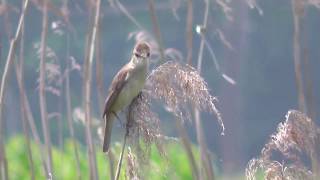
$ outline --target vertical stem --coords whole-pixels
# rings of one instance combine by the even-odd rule
[[[195,120],[196,128],[197,140],[200,146],[200,153],[201,159],[203,163],[202,166],[204,169],[206,174],[206,178],[209,179],[214,179],[214,173],[213,171],[211,162],[207,152],[207,148],[205,142],[205,138],[203,132],[201,121],[200,113],[198,109],[196,107],[195,109]],[[205,36],[202,32],[201,37],[200,48],[199,50],[197,68],[197,69],[200,75],[201,72],[202,63],[203,57],[203,53],[205,42]],[[205,2],[205,10],[203,24],[204,31],[206,30],[208,21],[209,13],[209,0],[204,0]],[[200,169],[200,179],[201,179],[205,178],[203,173]]]
[[[304,74],[304,79],[306,83],[306,100],[307,114],[311,119],[315,119],[317,111],[315,110],[317,109],[315,104],[314,87],[311,74],[312,74],[312,71],[310,67],[308,53],[308,49],[306,48],[304,48],[303,68]]]
[[[154,1],[155,0],[148,0],[148,4],[151,17],[153,25],[153,29],[155,33],[157,42],[159,46],[160,55],[162,63],[164,60],[164,53],[162,39],[159,25],[156,14],[155,10]]]
[[[211,163],[211,159],[208,153],[207,152],[207,147],[205,142],[205,138],[203,132],[201,121],[200,113],[198,109],[195,109],[195,122],[196,126],[197,140],[200,146],[200,153],[202,165],[202,168],[200,172],[200,179],[211,179],[214,180],[214,176],[213,167]],[[206,178],[205,177],[202,171],[204,170],[205,174],[206,174]]]
[[[47,47],[46,43],[47,39],[48,23],[48,1],[44,1],[43,6],[43,12],[41,40],[41,46],[40,53],[41,51],[40,59],[40,63],[39,84],[39,100],[41,116],[43,134],[44,134],[45,143],[47,160],[47,166],[49,171],[47,175],[46,175],[48,179],[53,173],[52,162],[51,142],[49,125],[48,124],[48,118],[46,100],[45,85],[46,63],[46,47]]]
[[[100,28],[99,25],[97,29],[96,52],[96,70],[97,88],[98,94],[97,92],[98,97],[99,109],[101,113],[103,110],[103,102],[104,104],[103,97],[104,91],[103,70],[103,64],[101,56],[101,39]],[[114,178],[114,158],[112,153],[111,150],[108,154],[109,163],[110,179]],[[121,2],[116,1],[119,3]]]
[[[3,153],[1,148],[3,147],[3,144],[2,146],[1,143],[2,144],[2,136],[1,138],[2,134],[2,132],[0,129],[0,142],[1,144],[0,145],[1,147],[0,148],[0,177],[4,178],[3,177],[2,173],[3,175],[2,168],[3,170],[2,165],[3,159],[2,161]],[[1,35],[3,34],[0,34],[0,60],[2,60],[2,45],[1,40],[2,36]],[[2,124],[1,125],[0,123],[0,128],[2,128]],[[0,120],[0,122],[1,124],[2,120]],[[1,116],[0,118],[1,119]]]
[[[3,14],[4,18],[4,22],[5,32],[7,33],[7,37],[10,39],[14,37],[11,36],[13,35],[12,32],[12,25],[9,18],[10,16],[9,11],[8,11]],[[2,1],[2,5],[6,7],[7,3],[6,0],[0,0]]]
[[[31,175],[31,179],[34,180],[35,178],[34,170],[34,166],[32,154],[30,139],[30,136],[27,123],[26,116],[26,112],[24,107],[25,101],[24,103],[23,93],[24,89],[20,88],[19,87],[19,92],[21,101],[20,105],[21,113],[21,118],[23,127],[23,131],[25,135],[25,137],[27,148],[27,153],[30,167]],[[20,43],[20,56],[19,58],[20,64],[19,66],[17,62],[15,65],[17,76],[19,76],[22,78],[19,80],[23,81],[23,77],[24,73],[23,69],[24,65],[24,38],[25,26],[23,22],[22,24],[21,36]]]
[[[187,3],[188,7],[187,14],[187,21],[186,32],[186,36],[187,42],[186,40],[187,54],[187,62],[190,66],[192,62],[192,58],[193,42],[193,37],[192,33],[193,31],[193,4],[192,0],[188,0]]]
[[[318,179],[320,174],[319,171],[318,159],[317,152],[314,152],[318,149],[317,148],[315,145],[314,148],[315,151],[314,151],[310,154],[311,164],[312,171],[314,180]]]
[[[75,136],[74,128],[72,120],[71,105],[70,85],[70,78],[69,71],[70,73],[69,54],[69,50],[70,38],[68,33],[67,38],[67,55],[66,76],[65,89],[66,97],[67,115],[68,126],[71,138],[72,143],[74,147],[74,151],[77,174],[77,179],[81,180],[80,159],[79,156],[78,148]]]
[[[18,40],[21,33],[22,25],[23,24],[26,12],[29,2],[29,0],[26,0],[24,4],[22,12],[19,21],[15,36],[11,41],[10,44],[9,52],[7,58],[6,63],[2,77],[1,81],[0,98],[0,172],[1,176],[0,177],[3,179],[8,179],[8,173],[6,155],[4,144],[3,139],[4,141],[3,127],[2,127],[4,122],[3,117],[3,113],[4,99],[5,89],[8,79],[9,72],[12,64],[13,56],[15,51],[17,40]]]
[[[32,114],[28,100],[26,94],[23,82],[23,77],[22,73],[20,73],[19,74],[18,69],[21,69],[23,66],[21,63],[20,68],[19,67],[17,63],[15,65],[17,81],[18,83],[20,96],[22,105],[21,107],[25,117],[26,122],[28,123],[27,126],[28,127],[29,126],[30,128],[35,141],[40,150],[40,155],[44,171],[47,175],[48,171],[46,165],[45,159],[44,152],[40,139],[39,134],[36,128],[35,122],[33,117]]]
[[[62,93],[57,97],[58,99],[57,108],[59,113],[61,114],[56,117],[57,123],[57,133],[58,143],[58,147],[62,152],[64,148],[63,129],[63,116],[62,118],[63,112],[63,104],[64,100],[63,97],[63,93]],[[59,91],[62,92],[63,92],[64,88],[64,84],[62,82],[59,87]],[[63,156],[60,157],[63,158]],[[62,158],[61,160],[63,160]]]
[[[0,129],[0,162],[0,178],[8,178],[8,174],[6,166],[6,154],[4,146],[4,142],[3,142],[5,131],[4,129]],[[8,29],[8,16],[6,12],[4,15],[5,24],[5,28],[9,39],[11,38],[10,31]],[[5,126],[5,122],[2,122],[0,119],[0,128],[2,128],[2,126]],[[4,0],[2,0],[2,5],[6,6],[6,1]],[[1,111],[0,113],[1,115]]]
[[[5,149],[3,145],[4,145],[4,141],[3,143],[1,137],[0,138],[0,177],[4,178],[8,178],[8,174],[7,163]],[[4,23],[6,34],[7,32],[7,36],[10,40],[12,38],[11,25],[9,18],[9,15],[7,11],[5,14],[4,12]],[[2,5],[5,6],[6,6],[7,3],[6,0],[2,0]],[[4,135],[5,133],[5,129],[1,130],[0,131],[0,135]],[[0,120],[0,123],[4,123],[0,125],[0,129],[2,126],[6,126],[5,122],[1,122]],[[3,169],[3,172],[1,172],[2,171]],[[4,132],[1,132],[2,131]]]
[[[108,154],[109,164],[110,179],[113,179],[115,176],[114,168],[114,164],[115,158],[113,152],[110,150]]]
[[[104,104],[103,97],[104,92],[103,73],[103,63],[101,60],[101,48],[100,33],[100,29],[98,26],[97,32],[96,49],[96,72],[97,88],[98,94],[97,92],[98,97],[99,109],[101,113],[103,110],[103,102]]]
[[[100,10],[101,0],[97,0],[96,5],[96,12],[94,21],[89,50],[89,53],[87,63],[87,67],[85,81],[85,108],[86,130],[86,134],[88,146],[88,154],[90,166],[90,179],[98,179],[98,176],[96,162],[95,148],[94,147],[91,129],[91,111],[90,107],[91,103],[90,99],[91,95],[91,89],[92,73],[92,69],[96,39],[97,32],[100,16]]]
[[[298,98],[299,108],[302,112],[306,113],[306,105],[304,93],[303,83],[301,70],[301,56],[300,37],[300,14],[302,13],[303,9],[303,5],[301,1],[296,0],[292,0],[292,5],[294,29],[293,41],[294,59],[294,64],[298,93]]]
[[[126,141],[128,134],[127,132],[124,137],[123,143],[122,145],[122,149],[119,159],[117,166],[116,174],[114,180],[118,180],[119,179],[121,170],[123,157],[124,151],[126,145]]]
[[[30,136],[28,128],[26,113],[26,111],[24,107],[25,101],[24,103],[23,92],[24,90],[20,88],[19,87],[19,92],[21,100],[20,106],[21,112],[21,117],[23,128],[23,130],[26,142],[27,150],[27,154],[30,168],[31,174],[31,179],[33,180],[35,179],[34,168],[34,164],[33,160],[31,147]],[[16,73],[20,73],[20,76],[23,77],[23,63],[20,59],[20,65],[19,65],[16,63],[15,62]]]
[[[16,72],[17,76],[17,79],[20,93],[21,97],[21,101],[24,114],[27,121],[28,125],[30,128],[35,141],[40,150],[40,155],[43,167],[46,174],[48,173],[48,169],[47,169],[45,160],[44,151],[41,143],[39,134],[36,128],[35,122],[33,117],[32,114],[28,100],[26,94],[22,78],[22,74]],[[18,70],[18,64],[16,64],[16,71]],[[22,68],[21,64],[20,67],[21,68]]]
[[[181,141],[187,153],[189,159],[189,163],[190,163],[193,176],[194,179],[199,179],[199,174],[198,169],[195,158],[194,157],[192,150],[191,144],[187,134],[187,132],[181,121],[177,117],[176,119],[176,124]]]

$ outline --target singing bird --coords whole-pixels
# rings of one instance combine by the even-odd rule
[[[125,65],[120,69],[113,79],[109,89],[107,98],[106,98],[103,116],[105,120],[105,131],[103,145],[103,152],[108,152],[110,144],[112,127],[113,123],[117,116],[117,113],[122,110],[131,103],[133,99],[137,96],[143,88],[147,77],[148,68],[150,53],[150,49],[149,45],[145,42],[140,42],[135,45],[133,50],[131,60]]]

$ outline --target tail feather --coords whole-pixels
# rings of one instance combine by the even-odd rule
[[[103,152],[107,152],[106,153],[110,150],[109,149],[111,138],[112,127],[114,119],[115,118],[113,118],[109,116],[110,117],[105,117],[106,124],[105,129],[104,137],[103,146]]]

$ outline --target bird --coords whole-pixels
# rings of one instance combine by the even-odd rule
[[[129,62],[121,68],[118,72],[114,77],[109,88],[107,97],[105,101],[105,104],[103,113],[103,117],[105,121],[105,127],[103,145],[103,152],[108,153],[110,144],[111,137],[112,127],[114,120],[118,117],[117,113],[125,109],[132,101],[136,97],[137,97],[143,88],[147,78],[148,69],[150,54],[150,46],[145,42],[138,42],[133,49],[131,57]]]

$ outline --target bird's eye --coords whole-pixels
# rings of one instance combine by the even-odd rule
[[[147,55],[148,58],[150,56],[150,52],[148,52]]]
[[[142,56],[138,53],[134,53],[136,57],[141,58]]]

